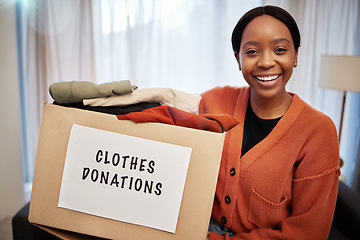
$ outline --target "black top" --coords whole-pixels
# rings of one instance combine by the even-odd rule
[[[276,125],[281,118],[281,117],[274,119],[262,119],[257,116],[253,111],[251,107],[250,101],[248,102],[244,125],[243,139],[241,155],[242,156],[253,147],[258,143],[262,141],[264,138],[268,136],[268,135]]]

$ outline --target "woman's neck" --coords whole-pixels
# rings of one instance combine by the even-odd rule
[[[256,95],[253,91],[251,91],[250,96],[250,103],[252,108],[254,112],[259,118],[266,119],[274,119],[283,116],[286,112],[290,105],[292,100],[292,96],[288,93],[286,92],[283,94],[273,98],[261,98]]]

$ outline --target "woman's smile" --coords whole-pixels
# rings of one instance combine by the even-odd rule
[[[276,79],[281,75],[279,74],[271,76],[255,76],[258,80],[266,82],[275,80]]]
[[[278,74],[274,75],[269,75],[263,76],[265,75],[259,75],[253,77],[257,80],[258,84],[264,87],[272,87],[278,83],[280,78],[281,74]]]

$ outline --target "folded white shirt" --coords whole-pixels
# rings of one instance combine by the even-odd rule
[[[82,100],[84,105],[95,106],[125,106],[142,102],[155,102],[159,103],[163,106],[171,106],[187,112],[193,113],[197,114],[201,97],[200,95],[186,93],[181,91],[169,88],[150,88],[144,89],[134,90],[132,93],[121,95],[112,96],[100,98],[86,99]]]

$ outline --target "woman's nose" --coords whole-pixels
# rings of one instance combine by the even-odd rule
[[[268,69],[274,66],[275,65],[275,61],[271,53],[270,53],[265,52],[260,55],[258,63],[258,67],[265,69]]]

